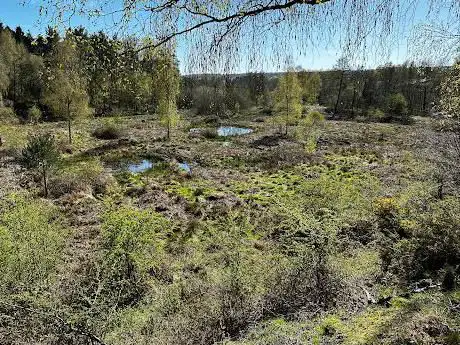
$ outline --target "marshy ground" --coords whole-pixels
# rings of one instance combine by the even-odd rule
[[[437,121],[419,117],[410,125],[326,120],[314,152],[307,152],[303,143],[292,132],[283,137],[262,115],[255,113],[234,119],[225,124],[254,130],[246,135],[222,137],[191,132],[189,128],[208,127],[197,117],[189,117],[174,131],[170,141],[164,141],[165,131],[152,116],[122,117],[115,120],[97,118],[74,124],[74,144],[66,145],[66,123],[45,123],[34,125],[1,125],[0,194],[7,201],[13,194],[56,210],[59,223],[65,229],[64,244],[49,277],[34,291],[17,289],[9,295],[11,301],[56,314],[75,325],[82,325],[104,339],[107,344],[175,343],[187,344],[225,342],[244,344],[458,344],[460,295],[458,291],[443,292],[439,284],[443,281],[446,267],[457,244],[459,198],[455,188],[446,183],[439,196],[439,163],[435,138],[440,138]],[[41,197],[40,181],[17,162],[17,156],[30,133],[52,132],[61,144],[62,160],[50,179],[50,196],[46,200]],[[44,336],[51,337],[57,332],[47,317],[28,314],[10,307],[19,321],[2,320],[0,336],[27,340],[30,335],[20,331],[21,327],[31,327]],[[120,131],[116,139],[100,140],[91,135],[94,129],[106,125],[108,120]],[[442,236],[448,243],[438,245],[425,236],[428,232],[447,231]],[[414,294],[414,283],[429,280],[431,287]],[[438,256],[434,259],[431,246],[437,246]]]

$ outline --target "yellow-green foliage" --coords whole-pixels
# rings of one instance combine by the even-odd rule
[[[8,291],[18,293],[22,291],[38,292],[42,288],[48,286],[53,278],[57,264],[61,261],[63,247],[67,232],[56,217],[57,210],[44,201],[31,199],[23,195],[11,195],[0,202],[0,292],[4,293]]]
[[[288,126],[296,123],[301,116],[302,108],[301,100],[302,98],[302,89],[298,80],[297,75],[294,71],[290,70],[279,79],[277,89],[274,91],[275,105],[274,111],[276,115],[276,119],[277,123],[284,125],[286,134],[288,131]]]
[[[124,309],[113,315],[113,320],[110,326],[111,329],[105,337],[105,342],[116,345],[118,344],[123,345],[134,345],[145,344],[146,338],[142,331],[148,326],[151,319],[155,312],[155,307],[147,306],[135,306],[137,307]]]
[[[344,331],[347,338],[346,344],[353,345],[362,345],[374,343],[377,338],[385,329],[385,327],[389,326],[396,316],[398,309],[396,308],[387,309],[379,308],[370,308],[363,313],[355,318],[353,318]]]
[[[377,108],[370,108],[367,113],[368,118],[373,121],[383,121],[385,118],[385,113],[381,110]]]
[[[52,62],[51,64],[52,68],[48,77],[48,81],[43,101],[52,111],[54,115],[68,121],[68,134],[69,144],[72,144],[71,123],[73,119],[90,116],[92,112],[89,106],[89,97],[86,90],[86,81],[83,75],[80,59],[72,36],[68,35],[65,39],[53,47]]]
[[[333,264],[342,275],[349,279],[362,279],[375,278],[380,271],[381,262],[378,251],[374,249],[361,248],[363,249],[355,249],[348,253],[341,253],[335,256],[332,260]]]
[[[91,194],[105,194],[116,190],[116,181],[111,175],[104,173],[104,168],[98,158],[92,158],[82,161],[75,161],[71,160],[64,162],[61,168],[51,182],[51,194],[58,197],[67,193],[78,192],[85,192]]]
[[[448,307],[453,297],[440,293],[415,295],[408,299],[398,297],[392,298],[390,307],[372,306],[357,314],[345,317],[343,311],[334,313],[301,322],[297,321],[287,322],[281,319],[276,319],[266,322],[253,330],[240,341],[225,343],[236,345],[282,344],[289,343],[311,345],[341,344],[345,345],[400,344],[412,343],[421,344],[456,344],[455,339],[458,339],[458,328],[460,320],[458,316],[450,312]]]
[[[52,59],[53,61],[51,74],[44,98],[45,103],[51,108],[54,114],[68,121],[70,121],[78,117],[88,116],[90,112],[88,104],[89,99],[85,87],[85,81],[82,75],[80,62],[75,44],[70,36],[54,47]]]
[[[2,148],[13,149],[17,150],[22,148],[26,144],[29,133],[28,128],[24,126],[14,125],[0,124],[0,135],[3,143]]]
[[[263,205],[277,205],[290,211],[286,204],[293,205],[295,210],[301,208],[315,219],[341,221],[340,227],[346,226],[348,222],[364,219],[372,214],[372,206],[368,201],[377,195],[380,188],[378,180],[370,175],[355,168],[349,168],[341,163],[336,165],[310,167],[306,165],[300,165],[290,171],[279,171],[278,173],[269,175],[261,173],[252,173],[246,182],[234,182],[232,189],[241,198],[252,200]],[[338,160],[337,156],[330,159]]]
[[[447,112],[449,116],[459,118],[460,110],[460,62],[456,62],[447,75],[443,81],[441,85],[441,105],[443,110]]]
[[[42,116],[41,110],[35,105],[29,109],[27,114],[28,120],[32,123],[36,123],[40,121]]]
[[[153,211],[147,210],[142,211],[132,207],[126,206],[121,207],[110,206],[109,210],[103,217],[102,233],[103,241],[103,247],[106,252],[105,260],[115,266],[123,260],[127,260],[136,266],[139,270],[143,271],[155,264],[156,260],[159,260],[162,254],[166,238],[168,234],[172,229],[172,224],[161,215]]]
[[[311,111],[300,121],[296,131],[297,136],[302,140],[305,141],[305,149],[310,153],[315,151],[317,143],[318,138],[320,137],[322,128],[324,127],[324,123],[325,119],[324,115],[317,111]]]
[[[93,308],[112,308],[117,309],[129,306],[142,299],[146,292],[151,277],[150,272],[154,272],[161,267],[161,263],[166,262],[164,249],[167,238],[171,231],[172,224],[160,214],[149,210],[142,210],[129,206],[120,206],[113,204],[108,200],[107,209],[102,218],[101,241],[97,259],[94,264],[98,273],[94,278],[94,283],[90,286]]]
[[[203,200],[207,197],[219,194],[219,191],[216,190],[211,182],[206,180],[196,180],[188,180],[180,182],[176,181],[172,181],[167,185],[166,192],[178,195],[190,201]]]
[[[92,136],[93,136],[99,139],[108,140],[115,139],[119,138],[122,134],[122,127],[121,120],[117,117],[111,117],[109,118],[104,118],[101,122],[99,126],[92,132]]]
[[[309,104],[315,104],[318,99],[321,87],[321,77],[319,73],[313,73],[305,71],[299,71],[298,74],[298,78],[302,88],[302,95],[303,101]]]
[[[18,121],[18,118],[15,113],[13,109],[9,107],[4,107],[0,105],[0,123],[10,124],[19,122]]]
[[[158,98],[157,112],[160,118],[160,122],[167,130],[167,135],[169,140],[171,129],[177,126],[180,120],[180,117],[177,108],[177,99],[180,89],[180,81],[179,74],[174,55],[170,52],[165,50],[160,50],[156,59],[156,65],[155,76],[157,85],[156,90],[156,94]]]
[[[236,214],[221,219],[199,222],[193,231],[181,239],[180,244],[168,243],[168,248],[183,254],[163,256],[162,266],[153,264],[154,275],[150,281],[150,292],[146,292],[140,306],[119,313],[113,322],[107,338],[114,344],[133,343],[128,335],[133,331],[134,343],[181,343],[185,342],[198,343],[205,338],[207,342],[228,336],[237,335],[240,331],[263,317],[264,309],[270,316],[280,303],[290,305],[300,298],[309,299],[311,290],[301,288],[309,285],[313,272],[310,252],[303,247],[305,254],[293,253],[286,255],[276,248],[271,248],[270,244],[260,244],[258,230],[249,217]],[[293,294],[287,287],[297,290]],[[166,272],[167,278],[162,276],[162,272]],[[223,326],[216,328],[216,323]]]

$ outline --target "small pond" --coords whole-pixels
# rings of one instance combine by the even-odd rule
[[[253,132],[253,129],[241,127],[227,126],[221,126],[216,129],[217,135],[221,137],[236,136],[249,134]],[[194,128],[190,129],[190,133],[193,133],[198,134],[203,133],[207,131],[213,131],[213,129],[197,128]]]
[[[141,173],[153,168],[153,162],[145,159],[138,163],[131,163],[127,165],[127,169],[129,172],[136,173]]]
[[[191,173],[191,168],[189,164],[185,162],[181,163],[178,163],[178,166],[180,170],[184,171],[189,174]]]
[[[146,159],[142,160],[142,161],[134,163],[133,162],[129,163],[123,167],[122,168],[123,170],[127,169],[126,170],[132,173],[142,173],[150,169],[154,168],[154,167],[157,163]],[[191,166],[186,162],[180,162],[182,163],[177,163],[177,167],[182,171],[186,172],[188,174],[192,173],[191,172]]]
[[[229,136],[233,136],[244,135],[249,134],[253,132],[253,130],[249,128],[236,127],[230,126],[222,126],[217,129],[218,136],[222,136],[224,137]]]

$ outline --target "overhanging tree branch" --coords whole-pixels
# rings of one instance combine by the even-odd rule
[[[142,47],[141,49],[155,48],[163,45],[170,41],[174,38],[197,30],[202,27],[216,23],[224,23],[239,18],[251,17],[259,15],[265,12],[280,10],[285,10],[300,4],[313,6],[314,5],[319,5],[330,1],[332,0],[291,0],[281,4],[265,5],[261,5],[252,10],[242,11],[226,16],[218,18],[205,13],[201,13],[196,11],[193,11],[185,7],[182,7],[189,13],[209,18],[208,20],[202,21],[192,26],[176,32],[171,33],[171,34],[159,39],[156,44]]]

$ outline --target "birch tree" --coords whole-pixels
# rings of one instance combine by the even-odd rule
[[[160,122],[167,132],[166,136],[168,140],[171,138],[171,131],[178,125],[180,118],[177,107],[177,99],[180,89],[180,78],[175,59],[173,54],[167,50],[161,50],[156,57],[156,64],[155,68],[156,80],[155,90],[157,102],[157,106],[156,109],[160,119]]]
[[[278,80],[278,85],[274,93],[275,105],[274,110],[277,122],[285,126],[285,135],[288,135],[288,126],[294,124],[300,118],[302,111],[302,89],[298,80],[296,71],[289,70]]]
[[[76,118],[88,116],[90,113],[88,102],[89,98],[86,91],[86,81],[82,75],[82,71],[75,45],[69,37],[58,43],[54,48],[49,71],[49,78],[45,92],[44,103],[48,105],[54,114],[66,120],[68,128],[68,142],[72,145],[72,131],[71,127],[72,123]]]

